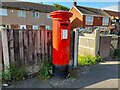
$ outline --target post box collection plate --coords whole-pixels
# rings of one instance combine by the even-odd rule
[[[62,39],[67,39],[68,37],[68,30],[66,29],[62,29]]]

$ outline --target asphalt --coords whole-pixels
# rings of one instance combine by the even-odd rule
[[[77,69],[78,72],[75,74],[79,75],[79,78],[70,78],[63,80],[52,78],[48,80],[41,80],[37,78],[28,79],[26,80],[17,82],[6,88],[80,88],[78,89],[85,88],[118,88],[120,84],[119,82],[120,78],[120,72],[119,74],[120,70],[119,68],[120,66],[120,61],[106,61],[104,62],[98,63],[97,65],[89,66],[87,66],[80,68]]]

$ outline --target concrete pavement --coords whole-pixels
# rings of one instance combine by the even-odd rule
[[[52,79],[45,81],[40,80],[36,78],[22,81],[16,83],[10,86],[9,88],[118,88],[119,85],[118,81],[118,77],[120,80],[120,69],[117,68],[120,66],[120,60],[119,62],[117,61],[105,61],[93,66],[86,66],[83,68],[78,69],[78,76],[79,74],[80,78],[70,78],[65,80],[53,79]]]

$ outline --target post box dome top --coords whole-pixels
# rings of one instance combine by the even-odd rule
[[[73,14],[71,12],[60,10],[56,11],[50,13],[50,17],[58,19],[70,19],[68,18],[72,17]]]

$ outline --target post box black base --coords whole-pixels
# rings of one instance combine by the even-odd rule
[[[55,78],[62,79],[66,79],[66,78],[68,75],[68,65],[61,66],[55,65],[53,65],[53,77]]]

